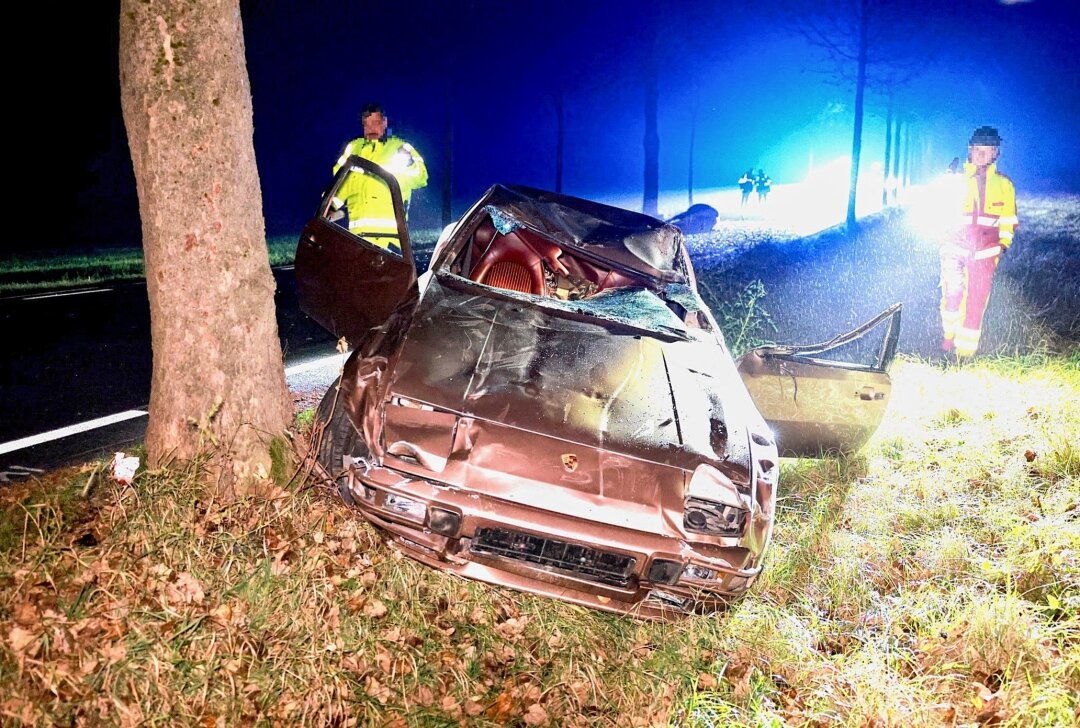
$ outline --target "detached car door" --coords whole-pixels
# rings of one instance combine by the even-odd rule
[[[299,240],[295,262],[295,272],[300,308],[329,331],[355,345],[365,332],[383,323],[417,280],[399,184],[393,175],[378,165],[353,155],[340,168],[331,186],[323,196],[316,216],[308,222]],[[382,216],[370,214],[372,199]],[[360,215],[361,203],[366,203],[364,215]],[[348,210],[350,200],[355,209]]]
[[[806,346],[784,346],[762,347],[747,353],[738,362],[739,373],[758,409],[773,430],[781,455],[791,457],[819,457],[828,452],[853,452],[863,445],[878,427],[891,394],[891,381],[887,369],[895,356],[902,304],[897,303],[862,325],[825,343]]]

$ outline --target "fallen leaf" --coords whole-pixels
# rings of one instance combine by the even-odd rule
[[[16,623],[25,626],[32,626],[38,623],[41,618],[40,612],[35,604],[28,602],[21,602],[14,607],[13,612],[13,616]]]
[[[462,716],[462,710],[458,702],[454,697],[447,695],[442,700],[440,706],[444,712],[448,713],[452,717],[459,720]]]
[[[699,689],[714,690],[717,688],[718,684],[716,677],[708,673],[699,673],[697,682]]]
[[[376,599],[374,599],[364,605],[363,610],[365,615],[371,618],[381,618],[387,614],[388,610],[384,603]]]
[[[366,683],[365,688],[366,693],[380,702],[380,704],[385,704],[390,697],[391,693],[389,688],[379,682],[376,678],[369,676]]]
[[[514,700],[509,687],[499,694],[495,700],[485,713],[486,717],[499,724],[505,724],[509,722],[509,718],[514,715]]]
[[[108,666],[114,664],[124,659],[127,654],[126,646],[122,642],[118,642],[105,646],[101,651],[102,655],[106,658]]]
[[[538,703],[534,703],[525,710],[524,718],[526,725],[542,725],[548,721],[548,717],[546,712],[542,706]]]
[[[484,711],[484,707],[480,700],[480,696],[474,696],[465,700],[464,711],[466,715],[472,717],[478,715]]]
[[[1031,462],[1035,460],[1037,456],[1035,451],[1029,449],[1025,451],[1024,456],[1027,462]]]
[[[13,626],[9,633],[9,641],[14,652],[19,653],[26,651],[28,647],[38,638],[30,631],[18,626]],[[31,654],[34,651],[30,650]]]
[[[495,630],[503,637],[511,640],[518,637],[523,633],[528,621],[528,617],[514,618],[512,617],[496,625]]]
[[[941,722],[950,725],[955,724],[957,709],[954,705],[947,703],[943,703],[932,706],[933,709]]]
[[[179,573],[175,582],[166,587],[166,597],[171,604],[200,604],[206,597],[202,586],[198,580],[188,572]]]

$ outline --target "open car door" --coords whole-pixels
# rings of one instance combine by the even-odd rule
[[[416,281],[416,273],[399,185],[393,175],[378,165],[357,156],[351,156],[339,170],[332,185],[323,196],[317,215],[308,222],[299,240],[295,263],[295,271],[300,308],[329,331],[355,345],[364,333],[384,322]],[[392,202],[393,218],[381,219],[357,216],[355,208],[350,218],[348,201],[373,199]]]
[[[739,359],[738,370],[757,407],[772,429],[782,456],[797,457],[819,457],[830,451],[854,452],[866,442],[879,425],[891,393],[891,379],[886,371],[895,356],[902,304],[897,303],[862,325],[825,343],[806,346],[774,346],[757,348]]]

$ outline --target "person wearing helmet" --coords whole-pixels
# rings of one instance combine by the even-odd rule
[[[347,143],[333,168],[334,175],[352,154],[378,164],[391,173],[398,181],[407,214],[412,191],[427,186],[428,174],[423,158],[413,146],[397,136],[387,136],[389,121],[379,103],[364,104],[360,114],[364,135]],[[373,177],[352,171],[337,190],[331,204],[332,209],[345,212],[338,222],[355,234],[362,234],[365,239],[381,247],[390,248],[398,244],[394,236],[381,237],[376,233],[383,232],[396,236],[397,226],[389,190],[384,183]]]
[[[962,227],[941,246],[941,319],[943,331],[942,347],[945,352],[954,351],[957,358],[974,356],[979,346],[983,317],[991,288],[992,277],[1001,256],[1011,245],[1018,222],[1016,210],[1014,185],[1008,177],[998,171],[996,166],[1002,140],[994,127],[982,126],[974,131],[969,141],[968,159],[963,168],[964,183],[959,221]]]

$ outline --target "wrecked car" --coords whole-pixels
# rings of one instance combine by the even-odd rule
[[[761,347],[734,363],[712,314],[697,292],[693,269],[678,229],[648,216],[568,196],[517,186],[493,186],[438,240],[427,272],[418,278],[400,194],[393,176],[355,156],[343,166],[297,245],[296,274],[302,308],[353,348],[337,383],[330,388],[316,411],[316,458],[322,473],[362,515],[408,556],[459,575],[608,611],[654,618],[713,609],[744,593],[759,576],[774,523],[780,456],[856,449],[874,432],[887,403],[899,321],[899,305],[826,345]],[[334,221],[333,192],[351,171],[380,178],[394,200],[397,235],[351,233]],[[853,345],[869,352],[869,362],[858,363],[828,356]],[[871,331],[882,333],[880,345],[862,346]]]

